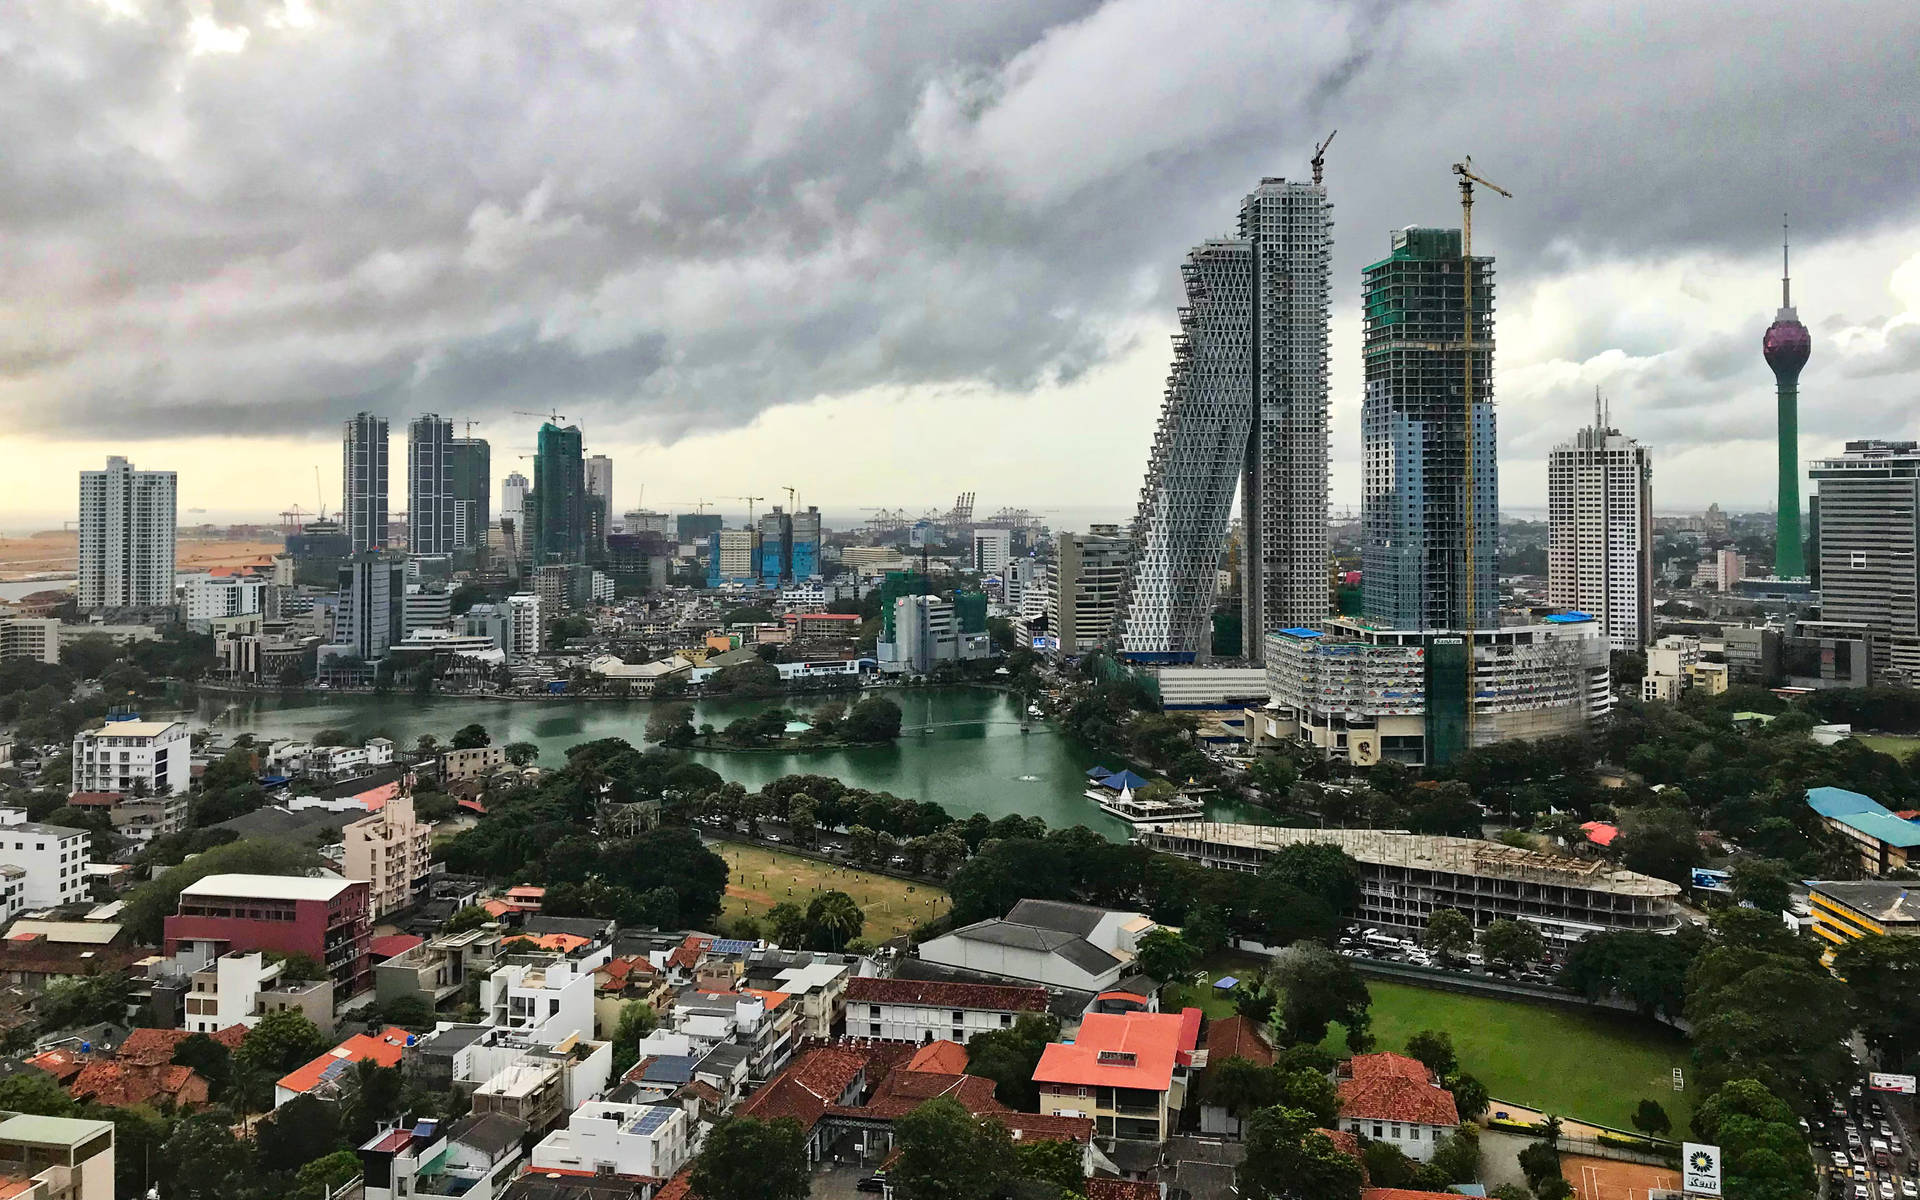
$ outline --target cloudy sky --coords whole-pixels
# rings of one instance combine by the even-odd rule
[[[1544,453],[1589,414],[1596,384],[1610,395],[1617,424],[1655,447],[1658,507],[1765,506],[1773,493],[1771,385],[1758,342],[1778,303],[1778,226],[1793,213],[1796,301],[1815,338],[1801,403],[1806,457],[1833,450],[1845,436],[1915,436],[1920,388],[1920,4],[1905,0],[1817,4],[1224,2],[844,4],[500,0],[68,0],[5,6],[0,27],[0,528],[71,518],[76,471],[114,453],[181,472],[182,506],[240,518],[317,502],[337,505],[339,421],[359,409],[475,420],[503,475],[532,444],[533,410],[558,409],[616,460],[616,503],[668,506],[790,487],[832,512],[873,505],[934,506],[969,488],[982,505],[1131,507],[1159,401],[1183,251],[1230,228],[1239,198],[1262,175],[1304,176],[1313,141],[1339,128],[1326,168],[1335,209],[1335,503],[1358,503],[1358,274],[1398,225],[1458,223],[1450,163],[1464,154],[1515,195],[1479,205],[1475,247],[1499,257],[1497,390],[1505,506],[1544,503]]]

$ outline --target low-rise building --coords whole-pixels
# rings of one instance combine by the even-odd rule
[[[1158,925],[1145,915],[1052,901],[1024,900],[1011,909],[1006,918],[981,921],[921,944],[921,960],[970,973],[1084,992],[1104,992],[1132,973],[1139,939]]]
[[[372,986],[371,929],[367,883],[334,876],[318,877],[224,874],[204,877],[182,890],[177,912],[164,921],[164,952],[172,957],[190,948],[210,961],[231,951],[268,951],[309,956],[327,970],[340,1000],[352,997]]]
[[[377,812],[343,827],[343,872],[347,878],[368,881],[371,913],[375,920],[411,905],[425,895],[431,868],[431,826],[415,819],[414,802],[410,796],[396,796],[386,801]]]
[[[110,1121],[40,1116],[0,1111],[0,1195],[15,1200],[112,1200],[115,1195],[115,1127]]]
[[[431,1009],[459,994],[470,981],[492,972],[501,955],[502,933],[497,926],[489,925],[452,934],[440,935],[375,964],[374,971],[376,994],[381,1006],[405,999],[416,999]]]
[[[496,1113],[467,1116],[451,1123],[436,1119],[420,1120],[412,1126],[382,1130],[359,1149],[365,1200],[394,1200],[415,1196],[449,1196],[469,1200],[496,1200],[504,1194],[526,1159],[521,1148],[529,1127],[511,1117]]]
[[[102,727],[77,732],[72,743],[71,793],[111,792],[126,795],[174,795],[186,792],[191,785],[190,740],[183,721],[143,721],[136,719],[109,719]]]
[[[488,1022],[500,1028],[524,1032],[549,1045],[571,1035],[590,1036],[594,1028],[594,971],[611,958],[611,947],[598,943],[569,954],[510,954],[480,985],[480,1007]]]
[[[300,1011],[325,1033],[333,1029],[333,986],[331,980],[286,980],[287,965],[284,960],[268,962],[260,952],[227,953],[191,972],[189,988],[184,998],[182,1027],[188,1032],[210,1034],[237,1026],[253,1028],[267,1013],[286,1010]]]
[[[1171,1133],[1184,1106],[1203,1014],[1196,1008],[1177,1013],[1131,1012],[1117,1014],[1091,1013],[1084,1019],[1074,1042],[1047,1045],[1032,1076],[1040,1091],[1039,1111],[1052,1116],[1092,1118],[1097,1137],[1124,1141],[1160,1143]]]
[[[489,745],[485,746],[444,750],[441,754],[441,769],[443,779],[448,781],[488,776],[507,762],[504,746]]]
[[[14,885],[23,909],[51,908],[84,900],[88,895],[86,871],[91,835],[83,829],[27,821],[24,809],[0,808],[0,866],[17,868],[20,874]]]
[[[944,1039],[964,1046],[977,1034],[1011,1028],[1021,1014],[1046,1014],[1049,996],[1045,988],[1037,987],[863,977],[848,983],[846,1032],[851,1035],[921,1043]]]
[[[1213,1098],[1216,1094],[1213,1084],[1225,1063],[1231,1059],[1241,1059],[1260,1067],[1271,1067],[1275,1060],[1275,1052],[1262,1024],[1240,1014],[1210,1020],[1205,1035],[1203,1084],[1200,1091],[1203,1098],[1199,1110],[1200,1130],[1203,1135],[1239,1138],[1242,1134],[1242,1121],[1224,1104]]]
[[[11,616],[0,618],[0,661],[23,659],[49,664],[59,663],[61,643],[61,621],[56,617]]]
[[[1459,1126],[1459,1117],[1453,1095],[1439,1084],[1430,1069],[1416,1059],[1390,1053],[1358,1055],[1340,1067],[1336,1084],[1340,1103],[1339,1128],[1362,1138],[1391,1143],[1415,1161],[1429,1161],[1441,1140]]]
[[[532,1150],[531,1170],[577,1172],[601,1176],[611,1175],[655,1185],[666,1182],[686,1164],[691,1154],[693,1133],[685,1111],[678,1106],[625,1104],[593,1100],[574,1111],[566,1128],[553,1131]]]
[[[1920,861],[1914,850],[1920,846],[1920,822],[1903,819],[1865,795],[1842,788],[1823,786],[1809,789],[1806,794],[1807,803],[1827,827],[1843,839],[1865,873],[1875,877],[1906,868],[1910,861]]]
[[[69,806],[80,810],[105,812],[116,834],[143,846],[155,838],[185,832],[188,826],[191,802],[187,793],[142,796],[115,792],[75,792],[69,799]]]
[[[826,1038],[840,1028],[847,1012],[847,992],[858,970],[858,957],[807,951],[768,949],[752,951],[746,964],[745,983],[756,990],[785,994],[788,1004],[798,1007],[799,1035],[803,1038]]]
[[[406,1050],[414,1041],[413,1035],[395,1025],[376,1033],[357,1034],[276,1081],[274,1107],[278,1108],[297,1096],[311,1095],[324,1099],[337,1098],[351,1074],[352,1064],[366,1060],[386,1069],[399,1066]]]
[[[1869,881],[1817,881],[1810,884],[1809,895],[1813,934],[1827,944],[1822,948],[1829,962],[1834,951],[1848,942],[1871,936],[1920,937],[1920,898],[1910,897],[1907,882],[1873,880]]]

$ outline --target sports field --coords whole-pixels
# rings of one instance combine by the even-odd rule
[[[803,909],[817,893],[836,890],[847,893],[861,906],[867,920],[862,936],[878,942],[909,931],[914,925],[946,911],[949,901],[944,889],[826,863],[805,857],[740,843],[716,842],[712,847],[728,861],[731,870],[722,915],[762,916],[776,904],[791,900]]]
[[[1679,1191],[1681,1179],[1674,1170],[1655,1166],[1574,1155],[1561,1155],[1562,1171],[1579,1200],[1647,1200],[1652,1191]]]
[[[1693,1092],[1672,1090],[1672,1070],[1678,1066],[1692,1075],[1687,1043],[1680,1034],[1628,1015],[1446,992],[1368,978],[1375,1049],[1402,1051],[1410,1035],[1428,1029],[1450,1032],[1462,1069],[1480,1079],[1495,1097],[1570,1117],[1631,1131],[1631,1114],[1641,1098],[1653,1098],[1665,1108],[1675,1127],[1669,1136],[1679,1138],[1687,1132]],[[1162,1004],[1169,1008],[1198,1003],[1211,1017],[1232,1013],[1231,1001],[1213,996],[1209,988],[1171,989]],[[1241,975],[1255,960],[1239,959],[1208,967],[1208,984],[1222,974]],[[1325,1046],[1338,1054],[1346,1051],[1344,1031],[1335,1026]]]
[[[1891,734],[1855,734],[1854,739],[1866,745],[1871,749],[1903,759],[1916,749],[1920,749],[1920,737]]]

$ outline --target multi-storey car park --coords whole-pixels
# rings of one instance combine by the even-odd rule
[[[1373,830],[1303,829],[1211,822],[1185,822],[1147,831],[1144,842],[1151,848],[1212,868],[1256,872],[1285,846],[1331,843],[1356,860],[1361,871],[1361,900],[1347,916],[1370,925],[1421,932],[1436,909],[1457,909],[1481,928],[1500,918],[1532,923],[1553,944],[1568,944],[1594,933],[1626,930],[1663,932],[1679,928],[1678,885],[1594,860],[1579,859],[1474,839]]]

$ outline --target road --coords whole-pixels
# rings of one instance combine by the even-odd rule
[[[1895,1095],[1869,1091],[1864,1072],[1847,1095],[1811,1123],[1810,1134],[1826,1193],[1856,1200],[1917,1200],[1920,1196],[1920,1174],[1915,1164],[1911,1102]],[[1885,1142],[1891,1155],[1887,1167],[1875,1165],[1874,1140]]]

